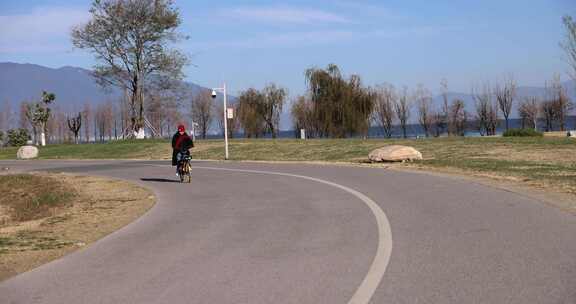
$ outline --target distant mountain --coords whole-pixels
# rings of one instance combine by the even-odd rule
[[[34,101],[39,100],[42,91],[48,91],[54,93],[57,97],[56,104],[63,109],[78,110],[87,102],[96,104],[111,100],[114,100],[123,95],[118,89],[113,89],[106,91],[100,87],[86,69],[68,66],[56,69],[48,68],[43,66],[32,64],[5,63],[0,63],[0,102],[10,102],[15,109],[21,101]],[[194,93],[205,88],[192,83],[185,83],[189,90]]]

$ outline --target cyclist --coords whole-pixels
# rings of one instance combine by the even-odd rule
[[[172,139],[172,146],[173,150],[172,161],[172,166],[176,166],[176,175],[179,176],[179,169],[178,165],[181,159],[186,155],[190,155],[189,149],[194,147],[194,143],[190,136],[186,133],[184,125],[180,124],[178,127],[178,130],[174,135]]]

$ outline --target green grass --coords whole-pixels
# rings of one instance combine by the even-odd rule
[[[137,141],[126,140],[107,143],[87,144],[73,145],[75,144],[64,144],[48,145],[44,147],[39,147],[39,159],[110,159],[143,158],[147,156],[153,157],[154,149],[161,145],[169,145],[168,141],[164,140],[147,140]],[[0,149],[0,159],[15,159],[18,148],[10,147],[8,148]]]
[[[282,139],[278,140],[262,139],[234,139],[230,141],[230,160],[278,161],[310,161],[354,163],[366,163],[369,152],[384,145],[395,144],[412,146],[422,152],[424,160],[411,165],[436,170],[446,169],[512,178],[543,187],[551,187],[563,192],[576,193],[576,140],[564,137],[479,137],[475,138],[459,138],[401,139],[320,139],[310,140]],[[141,141],[121,141],[104,144],[64,145],[51,145],[40,149],[40,159],[169,159],[171,155],[170,143],[166,140],[143,140]],[[202,140],[197,142],[193,152],[193,159],[224,159],[223,141],[219,140]],[[15,149],[0,150],[0,159],[14,159]]]

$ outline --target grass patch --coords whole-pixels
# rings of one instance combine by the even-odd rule
[[[504,137],[542,137],[544,133],[535,130],[533,129],[510,129],[506,131],[503,134]]]
[[[73,244],[73,242],[69,240],[62,240],[52,236],[47,236],[41,232],[24,230],[26,231],[21,231],[10,237],[0,237],[0,253],[22,252],[29,251],[60,249]]]
[[[0,192],[2,195],[0,198],[0,207],[7,212],[4,217],[4,223],[0,223],[5,225],[10,222],[20,222],[40,219],[50,216],[54,214],[54,209],[65,206],[71,202],[75,196],[75,193],[69,189],[60,181],[51,177],[34,175],[4,175],[0,177]]]
[[[3,192],[0,196],[0,219],[7,219],[0,227],[0,280],[4,279],[28,270],[59,257],[93,242],[133,221],[151,207],[154,201],[154,196],[150,191],[124,181],[112,180],[98,177],[78,176],[63,174],[35,173],[24,175],[0,176],[0,188]]]
[[[170,143],[166,140],[149,139],[140,141],[132,140],[122,140],[105,143],[82,144],[78,145],[72,144],[62,144],[48,145],[44,147],[39,147],[39,159],[115,159],[120,158],[124,159],[137,158],[154,158],[158,157],[158,149],[165,145],[167,153],[170,153]],[[18,148],[10,147],[8,148],[0,149],[0,159],[15,159]]]

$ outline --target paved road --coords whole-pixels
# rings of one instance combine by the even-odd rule
[[[90,162],[35,162],[0,162],[0,166],[23,170],[41,169],[107,176],[132,180],[152,188],[159,198],[157,205],[137,221],[84,249],[0,284],[0,303],[331,303],[576,303],[576,217],[520,195],[457,179],[379,169],[323,166],[220,163],[194,163],[193,182],[189,185],[174,183],[173,169],[162,162],[108,161]]]

